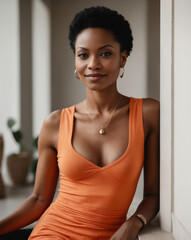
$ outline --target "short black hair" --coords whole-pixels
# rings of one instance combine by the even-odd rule
[[[127,55],[128,56],[129,56],[133,46],[133,38],[132,33],[129,22],[120,14],[117,11],[104,7],[97,6],[99,7],[94,7],[86,8],[75,15],[74,19],[71,23],[69,31],[69,37],[70,45],[75,54],[75,45],[76,39],[79,33],[85,29],[88,28],[101,28],[112,32],[117,42],[120,43],[120,48],[121,52],[125,51],[126,49]]]

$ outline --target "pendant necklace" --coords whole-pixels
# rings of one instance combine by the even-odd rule
[[[98,130],[100,135],[101,135],[105,134],[105,130],[108,126],[112,118],[113,114],[119,103],[121,99],[121,97],[120,97],[111,114],[105,126],[106,127],[101,127],[100,129],[100,126],[99,126],[91,115],[87,108],[86,101],[84,101],[84,103],[85,109],[89,117],[94,125]]]

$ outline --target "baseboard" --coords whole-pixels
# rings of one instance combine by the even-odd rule
[[[191,236],[188,234],[186,230],[181,223],[172,212],[172,216],[173,232],[173,236],[175,240],[191,240]]]

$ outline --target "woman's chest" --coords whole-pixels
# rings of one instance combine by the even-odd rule
[[[128,148],[130,135],[129,120],[128,116],[124,116],[117,120],[114,119],[104,130],[105,132],[104,134],[100,134],[99,131],[91,121],[89,123],[83,124],[84,122],[76,121],[74,126],[72,138],[72,145],[75,151],[77,152],[86,159],[90,161],[96,165],[102,167],[110,164],[120,158]]]

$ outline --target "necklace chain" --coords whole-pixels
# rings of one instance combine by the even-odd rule
[[[103,135],[105,132],[105,130],[108,126],[112,118],[113,114],[119,103],[121,99],[121,97],[120,97],[111,114],[105,126],[101,128],[100,127],[96,122],[95,120],[91,115],[87,108],[87,105],[85,100],[84,103],[85,109],[89,117],[94,125],[98,130],[101,135]]]

